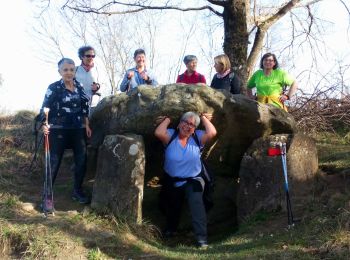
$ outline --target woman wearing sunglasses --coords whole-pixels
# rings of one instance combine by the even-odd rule
[[[165,211],[167,226],[164,232],[165,236],[170,237],[176,232],[180,218],[182,205],[185,198],[188,202],[191,214],[193,228],[197,241],[199,247],[207,247],[207,224],[205,207],[203,200],[204,180],[200,175],[202,168],[200,156],[201,156],[201,148],[216,135],[216,130],[214,126],[211,122],[212,114],[205,113],[200,116],[193,112],[186,112],[182,117],[176,129],[167,129],[171,121],[169,117],[159,117],[157,120],[159,124],[155,131],[155,136],[162,142],[165,147],[165,159],[164,166],[165,176],[163,184],[164,192],[163,202],[165,201]],[[196,130],[201,121],[206,130]]]
[[[100,83],[101,83],[97,68],[94,63],[95,53],[95,49],[90,46],[81,46],[78,51],[78,55],[81,61],[81,65],[76,67],[76,72],[75,77],[77,81],[81,83],[84,88],[85,92],[89,95],[90,99],[90,103],[89,105],[92,110],[98,103],[101,99]]]
[[[82,190],[82,184],[84,179],[86,168],[86,136],[91,137],[91,130],[89,126],[88,111],[89,98],[80,83],[74,79],[75,71],[75,64],[73,60],[68,58],[63,58],[58,63],[58,71],[61,76],[60,80],[53,83],[47,89],[42,106],[41,111],[42,123],[45,119],[44,108],[49,108],[48,119],[49,126],[44,124],[42,129],[45,135],[49,134],[50,152],[50,163],[52,171],[52,184],[55,181],[60,165],[65,148],[73,148],[75,166],[74,169],[74,187],[72,195],[72,199],[84,204],[88,203],[89,199],[85,196]],[[49,211],[50,200],[45,206]]]

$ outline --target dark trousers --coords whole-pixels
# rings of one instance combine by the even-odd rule
[[[203,187],[197,187],[205,184],[195,180],[190,180],[192,181],[187,181],[187,183],[179,187],[174,187],[168,184],[163,194],[165,197],[166,202],[165,211],[167,222],[167,230],[172,231],[176,231],[179,224],[183,203],[186,198],[190,211],[192,219],[192,224],[195,235],[198,241],[207,241],[207,221],[205,208],[203,200]]]
[[[52,175],[52,183],[54,183],[59,169],[64,152],[65,148],[72,148],[74,155],[74,160],[75,164],[74,171],[74,189],[77,190],[81,189],[85,174],[86,170],[87,149],[86,148],[86,132],[84,127],[80,129],[50,129],[49,138],[51,163]]]

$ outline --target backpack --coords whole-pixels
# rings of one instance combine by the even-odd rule
[[[230,72],[229,76],[230,86],[230,93],[235,94],[240,94],[240,81],[237,77],[234,72]],[[234,80],[235,78],[235,82]]]

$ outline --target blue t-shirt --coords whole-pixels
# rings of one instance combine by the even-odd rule
[[[165,151],[165,158],[164,169],[166,173],[172,177],[178,177],[182,178],[195,177],[200,173],[202,168],[201,163],[200,156],[200,149],[197,144],[193,137],[190,137],[185,147],[181,145],[177,136],[167,147]],[[202,148],[201,139],[205,132],[202,130],[196,130],[196,133]],[[173,129],[168,129],[167,132],[170,137],[171,137],[175,130]],[[180,185],[186,182],[181,182]]]

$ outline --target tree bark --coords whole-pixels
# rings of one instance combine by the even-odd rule
[[[224,51],[228,56],[231,62],[232,68],[234,72],[238,75],[242,82],[242,85],[245,85],[247,80],[247,66],[246,68],[248,40],[247,23],[246,0],[231,0],[224,7],[223,15],[224,27],[225,32],[223,45]]]

